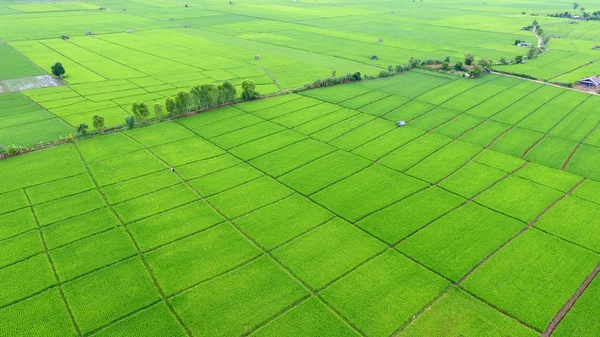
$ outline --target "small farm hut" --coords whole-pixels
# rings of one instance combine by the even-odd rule
[[[371,60],[378,60],[378,56],[374,55],[372,55],[371,58]]]
[[[131,33],[134,31],[132,29],[128,29],[127,31],[126,29],[126,33]]]
[[[61,38],[61,39],[66,40],[70,39],[68,38],[70,37],[66,35],[62,35]]]
[[[600,86],[600,77],[596,76],[591,77],[585,78],[577,82],[580,84],[590,87],[596,87]]]
[[[378,39],[377,42],[377,43],[381,43],[384,41],[382,39]]]
[[[397,126],[402,127],[400,126],[405,126],[406,124],[406,122],[402,120],[401,121],[397,121],[396,124]]]
[[[255,55],[254,59],[256,60],[260,60],[261,59],[260,55]]]

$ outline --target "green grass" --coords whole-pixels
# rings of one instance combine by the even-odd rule
[[[473,273],[464,283],[465,288],[479,297],[515,317],[529,324],[542,332],[554,316],[575,291],[600,260],[599,256],[584,249],[547,234],[535,229],[531,229],[509,244],[480,268]]]
[[[352,273],[327,289],[322,294],[324,299],[336,308],[366,334],[373,336],[386,336],[391,334],[397,329],[422,307],[444,291],[449,282],[418,265],[396,252],[389,251],[362,266]]]
[[[42,228],[46,244],[49,250],[95,234],[119,226],[120,224],[113,212],[106,207],[104,207],[94,211],[67,219]]]

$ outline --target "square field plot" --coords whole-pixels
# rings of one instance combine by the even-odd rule
[[[386,247],[383,243],[373,238],[359,229],[340,219],[337,218],[322,226],[273,251],[274,257],[288,267],[296,275],[312,287],[318,289],[325,286],[378,253],[383,251]]]
[[[116,319],[149,305],[160,300],[160,296],[142,262],[137,258],[133,258],[110,267],[85,276],[63,285],[64,292],[73,314],[84,334],[111,323]]]
[[[522,325],[517,321],[506,316],[489,306],[455,287],[452,287],[449,292],[445,295],[428,310],[397,335],[401,337],[426,336],[431,337],[443,337],[478,336],[501,337],[507,336],[516,337],[536,337],[538,333]]]
[[[330,186],[315,194],[311,198],[334,212],[338,215],[352,222],[356,221],[369,214],[408,196],[427,186],[426,184],[410,177],[379,165],[375,165]]]
[[[295,280],[280,267],[268,257],[264,256],[227,274],[211,280],[181,294],[172,299],[172,305],[195,335],[202,336],[229,336],[247,334],[269,318],[308,295],[307,291]]]
[[[574,153],[566,168],[566,171],[588,178],[600,181],[600,148],[584,144]]]
[[[2,226],[0,226],[0,240],[3,240],[30,230],[37,228],[37,224],[34,216],[30,208],[24,208],[19,210],[7,213],[0,215],[0,223],[2,223]]]
[[[335,215],[304,197],[294,194],[294,195],[238,218],[234,220],[235,224],[240,227],[243,231],[264,248],[270,250],[298,236],[307,231],[332,219]]]
[[[306,195],[310,195],[371,165],[370,161],[345,151],[336,151],[309,163],[280,177],[279,180],[299,192]]]
[[[91,163],[98,161],[105,160],[114,157],[118,157],[128,153],[134,152],[143,149],[143,146],[122,133],[114,133],[114,134],[98,137],[91,138],[77,143],[76,145],[80,152],[86,162]]]
[[[35,230],[33,230],[11,238],[1,241],[0,248],[0,268],[1,268],[44,252],[44,247],[39,232]]]
[[[169,170],[164,169],[158,172],[145,175],[121,182],[102,187],[103,194],[107,198],[108,202],[114,205],[122,202],[164,189],[182,182],[181,179],[175,174]]]
[[[0,335],[7,336],[50,337],[74,337],[78,335],[72,324],[66,307],[57,289],[53,288],[33,297],[27,299],[11,306],[0,309],[0,317],[3,318],[0,327]]]
[[[238,232],[229,224],[225,223],[162,247],[146,254],[146,258],[158,281],[168,296],[229,270],[257,256],[261,251]]]
[[[286,336],[307,337],[318,336],[341,337],[357,337],[361,335],[355,331],[317,298],[313,297],[293,308],[264,327],[257,330],[252,336],[257,337],[273,337]]]
[[[33,186],[26,189],[28,195],[32,204],[37,204],[72,195],[89,190],[94,189],[95,185],[89,175],[84,173],[67,178],[53,181],[39,185]]]
[[[542,331],[567,301],[600,261],[600,256],[589,251],[533,228],[529,230],[507,245],[466,279],[463,284],[464,288],[477,296],[515,317]]]
[[[323,298],[352,323],[369,336],[389,336],[406,322],[424,306],[444,291],[450,283],[398,253],[393,251],[388,251],[362,266],[328,288],[322,292]]]
[[[357,223],[359,227],[384,241],[390,245],[394,245],[404,238],[430,223],[463,203],[464,199],[436,187],[423,190],[401,201],[372,214]]]
[[[404,171],[412,167],[439,149],[443,147],[452,141],[450,138],[435,134],[426,134],[413,140],[382,158],[380,161],[381,164],[400,171]]]
[[[457,281],[471,270],[482,260],[526,226],[523,223],[473,203],[469,203],[457,209],[422,229],[399,244],[397,249],[413,258],[428,267],[453,280]]]
[[[485,206],[500,212],[514,217],[528,223],[535,219],[539,215],[550,205],[564,194],[558,191],[518,177],[511,176],[504,180],[484,192],[475,198],[475,201]]]
[[[570,173],[533,163],[532,162],[515,173],[515,175],[552,188],[563,192],[567,192],[577,185],[583,178]]]
[[[116,227],[120,225],[119,221],[111,210],[107,206],[97,210],[64,220],[42,228],[44,236],[48,249],[54,249],[91,235]]]

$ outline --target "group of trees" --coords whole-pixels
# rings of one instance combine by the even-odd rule
[[[174,96],[167,97],[165,101],[165,107],[168,113],[174,115],[184,114],[190,112],[203,110],[226,103],[233,102],[237,97],[237,91],[234,85],[229,81],[225,81],[221,85],[207,84],[195,85],[188,91],[180,91]],[[250,80],[245,80],[242,84],[243,91],[242,96],[243,99],[252,99],[258,97],[258,92],[254,91],[255,86],[254,82]],[[155,112],[159,108],[155,105]]]
[[[189,91],[180,91],[174,96],[167,97],[165,101],[165,107],[158,103],[154,103],[153,107],[153,111],[156,117],[160,119],[164,116],[166,107],[167,112],[172,115],[179,115],[194,111],[201,111],[219,105],[235,101],[238,97],[236,88],[230,81],[226,81],[219,85],[211,84],[205,84],[193,86]],[[151,115],[150,107],[144,102],[133,101],[131,105],[131,109],[132,115],[125,117],[127,127],[132,128],[136,122],[147,120]],[[242,83],[242,88],[241,99],[248,100],[258,98],[259,94],[256,90],[256,84],[251,80],[244,80]],[[94,115],[92,121],[95,129],[102,132],[104,128],[104,117],[100,115]],[[89,126],[82,122],[76,129],[79,134],[83,136],[87,135]]]

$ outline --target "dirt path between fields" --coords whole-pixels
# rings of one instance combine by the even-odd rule
[[[537,48],[541,48],[543,45],[543,41],[541,37],[537,34],[537,29],[539,26],[540,25],[536,25],[532,30],[534,35],[537,39],[538,41]]]
[[[600,263],[584,281],[569,300],[567,302],[559,311],[557,314],[548,325],[542,336],[547,337],[551,336],[554,331],[559,324],[566,315],[569,312],[576,302],[595,278],[600,272]]]

